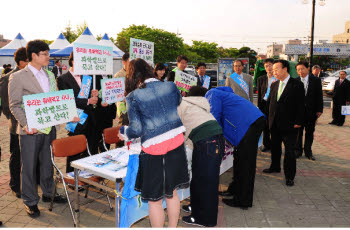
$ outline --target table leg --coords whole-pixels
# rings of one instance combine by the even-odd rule
[[[115,210],[116,226],[117,228],[120,227],[119,218],[119,198],[118,193],[119,195],[119,182],[116,182],[116,190],[118,194],[116,194],[115,199],[115,208],[116,206]]]
[[[79,183],[78,179],[78,175],[80,170],[79,170],[75,168],[74,171],[75,190],[75,213],[76,223],[76,227],[79,227],[80,221],[80,209],[79,211],[80,207],[79,207],[80,205],[79,199],[78,186]]]

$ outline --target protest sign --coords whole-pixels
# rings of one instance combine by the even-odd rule
[[[102,98],[103,102],[110,104],[114,103],[118,101],[123,101],[124,99],[125,85],[124,78],[113,78],[111,79],[101,79]]]
[[[342,110],[341,115],[350,115],[350,106],[342,106],[341,108]]]
[[[113,48],[108,46],[104,46],[88,44],[74,43],[73,47],[74,57],[74,74],[81,75],[108,75],[113,74]]]
[[[149,64],[153,66],[154,60],[154,43],[149,41],[142,40],[133,38],[130,38],[130,61],[137,58],[140,58],[144,60]]]
[[[26,115],[28,128],[29,130],[33,128],[38,129],[42,129],[54,126],[60,124],[72,121],[74,117],[77,117],[77,110],[73,90],[71,89],[65,90],[45,93],[29,95],[23,96],[23,100],[25,112]]]
[[[175,74],[175,79],[174,81],[179,90],[186,91],[184,92],[189,92],[189,90],[192,86],[196,86],[197,84],[197,79],[196,77],[189,74],[187,74],[179,70],[177,70]]]

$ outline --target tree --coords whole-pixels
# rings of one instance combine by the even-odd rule
[[[70,22],[68,24],[65,29],[65,31],[62,31],[63,34],[70,43],[74,42],[84,31],[88,26],[85,20],[82,24],[77,26],[76,29],[77,30],[73,30],[71,25]]]
[[[257,59],[256,58],[257,52],[248,47],[241,47],[238,51],[238,56],[236,57],[241,58],[249,58],[249,61],[250,67],[254,66],[255,63]]]
[[[193,41],[193,45],[190,47],[190,51],[197,53],[199,56],[203,57],[205,62],[211,62],[209,63],[217,62],[218,54],[218,44],[214,42],[211,43],[202,41]]]
[[[125,52],[129,52],[130,42],[130,38],[135,38],[144,40],[154,42],[154,59],[155,63],[159,62],[163,62],[176,61],[176,57],[184,52],[184,48],[183,39],[179,37],[177,37],[175,33],[168,32],[161,29],[151,28],[144,25],[136,26],[138,25],[132,25],[127,28],[123,28],[121,32],[117,34],[117,45],[121,50]]]
[[[41,39],[43,41],[47,44],[49,45],[53,43],[55,41],[51,40]]]

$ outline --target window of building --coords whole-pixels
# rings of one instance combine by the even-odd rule
[[[350,29],[347,29],[347,33],[350,33]]]

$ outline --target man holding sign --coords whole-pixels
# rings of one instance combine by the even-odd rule
[[[20,141],[22,165],[22,197],[25,205],[25,209],[29,216],[34,218],[39,216],[40,212],[37,205],[40,199],[37,192],[36,169],[37,164],[40,162],[40,185],[43,192],[42,198],[44,202],[50,202],[52,191],[54,187],[53,178],[53,169],[50,157],[50,144],[56,137],[56,129],[54,126],[42,130],[38,130],[34,128],[28,129],[26,114],[23,105],[23,96],[28,95],[51,92],[56,90],[55,77],[53,73],[42,69],[49,64],[49,46],[44,42],[40,40],[36,40],[28,42],[26,49],[29,62],[28,66],[21,70],[11,75],[9,81],[9,104],[10,110],[18,122],[18,127],[17,131],[20,135]],[[53,202],[62,203],[67,201],[66,199],[56,194]]]

